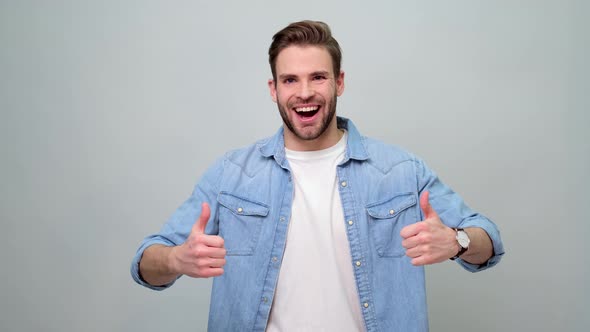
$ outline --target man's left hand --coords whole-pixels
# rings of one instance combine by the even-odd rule
[[[459,249],[459,245],[456,239],[456,232],[451,228],[443,224],[438,215],[429,202],[429,192],[425,191],[420,198],[420,206],[424,215],[424,220],[407,226],[402,229],[400,234],[403,239],[402,245],[406,250],[406,255],[412,259],[412,264],[416,266],[438,263],[445,261],[458,253]]]

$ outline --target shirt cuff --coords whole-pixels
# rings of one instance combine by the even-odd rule
[[[482,264],[471,264],[460,258],[456,259],[456,262],[460,264],[465,270],[472,272],[478,272],[492,267],[499,263],[504,254],[504,250],[499,231],[493,223],[486,219],[482,220],[473,219],[475,220],[466,220],[458,226],[461,228],[477,227],[483,229],[489,236],[492,242],[494,254],[488,261]]]
[[[174,246],[173,243],[161,238],[151,238],[147,237],[144,241],[138,250],[132,261],[130,270],[132,277],[138,284],[153,290],[161,291],[166,289],[173,285],[180,276],[176,279],[169,283],[164,285],[155,286],[148,283],[141,277],[139,268],[139,264],[142,257],[144,251],[150,246],[157,244],[161,244],[167,246]]]

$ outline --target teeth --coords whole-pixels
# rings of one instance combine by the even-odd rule
[[[295,111],[298,112],[310,112],[318,110],[319,107],[317,106],[310,106],[312,107],[307,107],[295,108]]]

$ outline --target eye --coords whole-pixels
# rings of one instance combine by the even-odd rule
[[[324,80],[327,78],[323,75],[315,75],[313,78],[313,80]]]
[[[283,83],[288,84],[294,83],[296,80],[294,78],[290,77],[285,79],[284,78]]]

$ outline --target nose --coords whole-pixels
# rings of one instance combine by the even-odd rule
[[[306,100],[313,96],[315,92],[312,86],[309,82],[305,81],[302,81],[299,88],[298,93],[298,97],[304,100]]]

